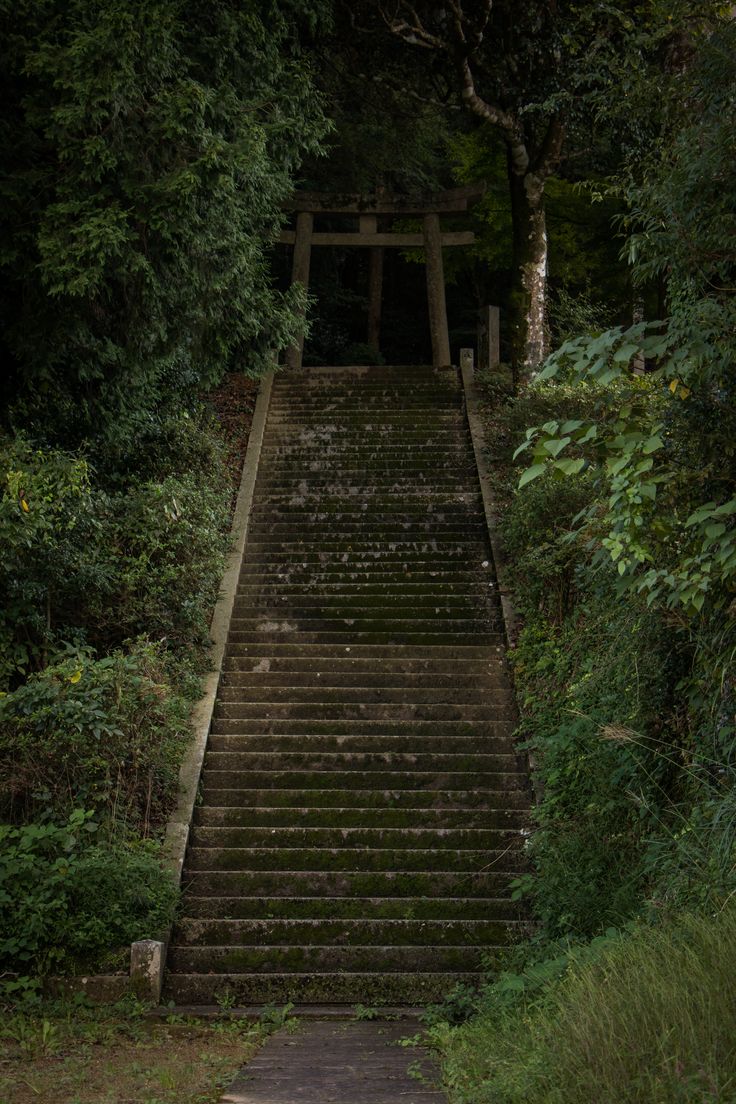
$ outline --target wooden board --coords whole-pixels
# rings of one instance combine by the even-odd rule
[[[317,213],[358,214],[362,213],[420,215],[427,213],[459,212],[464,211],[483,196],[486,187],[479,185],[469,185],[437,193],[414,196],[398,196],[390,194],[379,196],[372,194],[363,195],[316,192],[297,192],[283,204],[284,209]]]

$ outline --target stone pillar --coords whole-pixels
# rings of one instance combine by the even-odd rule
[[[368,311],[366,336],[367,344],[376,350],[380,352],[380,337],[382,306],[382,295],[384,256],[384,251],[382,247],[375,246],[369,249],[368,268]],[[376,233],[378,228],[378,221],[376,215],[361,215],[359,221],[359,231],[366,234]]]
[[[298,212],[297,218],[292,270],[292,284],[299,282],[308,290],[311,253],[311,244],[314,216],[309,212]],[[286,363],[290,368],[301,369],[304,340],[303,333],[294,346],[288,348],[286,356]]]
[[[131,956],[130,965],[131,987],[133,993],[138,999],[158,1004],[161,996],[165,958],[165,943],[155,940],[141,940],[131,944]]]
[[[490,306],[481,307],[478,331],[478,345],[479,353],[478,360],[480,369],[495,371],[500,363],[500,314],[498,306]]]
[[[446,305],[441,236],[439,215],[434,213],[424,215],[424,236],[429,317],[434,367],[449,366],[451,361]]]

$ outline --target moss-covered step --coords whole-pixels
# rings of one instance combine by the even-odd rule
[[[401,736],[381,734],[347,736],[343,735],[290,733],[276,734],[211,735],[208,747],[209,753],[220,752],[298,753],[304,755],[316,753],[372,754],[377,755],[413,754],[432,755],[513,754],[514,742],[512,737],[500,737],[439,735],[425,736],[418,742]],[[219,766],[214,760],[210,765]]]
[[[393,593],[386,585],[377,594],[343,591],[333,584],[318,592],[313,590],[306,594],[300,586],[289,592],[285,590],[285,584],[277,583],[268,587],[260,586],[249,591],[239,588],[235,601],[234,612],[239,615],[282,616],[287,608],[290,616],[307,617],[317,614],[330,617],[347,617],[354,611],[364,616],[382,617],[400,612],[415,617],[477,617],[479,607],[484,610],[487,599],[493,596],[493,591],[479,585],[473,592],[444,594],[440,591],[411,594],[402,593],[401,584],[397,584]]]
[[[245,896],[223,897],[188,895],[186,905],[187,917],[180,922],[183,927],[193,920],[213,921],[218,919],[235,920],[241,919],[330,921],[349,920],[374,922],[379,920],[482,921],[489,923],[512,923],[515,931],[525,923],[519,905],[507,896],[498,898],[444,897],[282,897]]]
[[[284,827],[194,827],[191,831],[191,848],[206,849],[270,848],[275,847],[283,849],[304,848],[312,850],[318,848],[347,849],[369,848],[445,850],[480,849],[495,851],[518,841],[520,829],[506,827],[461,829],[436,827],[391,828],[380,826],[354,828],[288,826]]]
[[[480,616],[479,610],[474,619],[461,612],[443,618],[435,617],[426,611],[417,611],[417,616],[407,617],[403,608],[377,617],[373,609],[347,611],[350,616],[336,617],[313,610],[303,616],[293,613],[280,612],[244,617],[237,613],[231,618],[232,633],[343,633],[348,630],[355,634],[415,633],[432,634],[458,633],[464,636],[489,636],[489,618]]]
[[[521,860],[517,852],[521,841],[516,836],[512,842],[504,840],[504,849],[459,849],[455,848],[367,847],[254,847],[200,848],[194,845],[187,850],[186,872],[201,870],[212,871],[264,870],[285,871],[336,871],[354,872],[429,871],[476,872],[491,864],[499,871],[519,867]]]
[[[411,808],[397,809],[368,807],[274,807],[270,806],[254,807],[201,805],[194,812],[193,827],[223,827],[243,829],[274,827],[322,828],[329,827],[340,829],[373,827],[386,829],[409,828],[479,829],[498,828],[523,828],[527,822],[526,811],[520,808],[504,807],[462,809]]]
[[[333,720],[349,720],[371,722],[386,720],[393,722],[462,722],[469,723],[502,720],[507,714],[505,705],[490,698],[482,704],[435,703],[393,702],[337,702],[325,694],[325,701],[258,702],[219,700],[216,716],[224,718],[292,719],[326,721]]]
[[[370,632],[326,632],[294,630],[289,632],[289,639],[296,644],[340,644],[356,646],[376,644],[395,645],[406,645],[414,647],[433,646],[448,648],[467,646],[486,646],[503,643],[503,634],[491,630],[476,633],[419,631],[415,632],[394,631],[390,630]],[[232,629],[229,639],[232,643],[277,644],[284,639],[285,633],[262,630],[242,631]]]
[[[186,918],[177,923],[173,942],[180,947],[197,947],[298,946],[302,947],[329,946],[406,946],[453,947],[502,946],[513,939],[520,925],[509,921],[460,919],[437,920],[396,918],[392,919],[312,919],[208,919]]]
[[[501,713],[494,719],[479,717],[474,720],[447,717],[440,719],[415,716],[408,720],[397,708],[398,716],[392,717],[389,711],[386,717],[327,718],[323,716],[297,718],[271,717],[250,718],[246,721],[216,716],[212,723],[211,730],[213,734],[232,735],[264,734],[343,735],[395,735],[420,738],[434,735],[447,736],[502,737],[511,733],[514,727],[513,719]]]
[[[463,584],[456,581],[442,583],[432,579],[426,583],[408,582],[402,578],[393,583],[356,581],[342,583],[338,580],[323,580],[319,590],[314,580],[306,587],[303,582],[289,582],[278,577],[274,579],[263,579],[239,583],[236,594],[236,602],[254,602],[274,600],[290,602],[296,598],[299,604],[318,605],[326,598],[352,605],[380,605],[387,602],[393,605],[421,607],[447,604],[477,603],[493,593],[495,585],[478,577]]]
[[[260,772],[273,770],[330,773],[340,772],[370,775],[375,773],[416,771],[422,774],[443,773],[477,773],[481,776],[497,772],[504,773],[513,772],[516,766],[516,756],[511,752],[479,752],[435,754],[412,750],[383,752],[315,751],[235,751],[209,751],[205,763],[205,770],[219,774]]]
[[[292,946],[181,947],[174,944],[168,951],[170,969],[184,973],[199,972],[270,973],[328,971],[337,973],[367,971],[376,964],[378,955],[383,972],[402,971],[473,971],[481,967],[481,950],[474,946],[338,946]]]
[[[239,662],[232,655],[225,660],[220,693],[239,693],[246,687],[250,701],[259,700],[261,695],[277,695],[273,700],[280,700],[291,694],[309,694],[309,701],[326,690],[341,690],[348,702],[364,694],[363,700],[372,700],[373,694],[379,700],[412,700],[419,694],[418,700],[453,701],[466,692],[472,702],[475,694],[484,701],[489,696],[498,696],[499,700],[511,699],[507,673],[501,666],[496,670],[453,675],[435,672],[381,670],[375,667],[371,670],[349,669],[334,670],[330,664],[322,671],[318,666],[292,664],[291,668],[276,666],[276,660],[265,670],[252,670],[252,664]]]
[[[443,1000],[456,985],[478,986],[483,978],[479,972],[419,974],[405,973],[386,974],[375,970],[371,972],[344,974],[325,973],[321,974],[196,974],[168,973],[162,1000],[180,1005],[251,1004],[259,1005],[290,1002],[301,1004],[362,1003],[367,1006],[406,1005],[422,1005]]]
[[[503,688],[486,684],[472,688],[467,685],[458,689],[433,689],[426,687],[354,687],[327,685],[318,675],[311,685],[288,685],[274,686],[269,683],[255,684],[236,683],[221,687],[219,698],[219,708],[246,702],[251,708],[262,705],[269,716],[273,715],[271,707],[325,705],[346,707],[355,706],[360,710],[359,716],[374,718],[374,708],[395,706],[395,713],[389,713],[394,719],[408,716],[407,709],[422,710],[432,707],[452,709],[463,704],[463,697],[467,696],[468,705],[478,708],[507,709],[510,703],[509,691]]]
[[[339,645],[333,646],[322,644],[316,647],[308,643],[279,638],[266,651],[257,641],[240,645],[232,641],[228,645],[228,655],[257,656],[260,663],[264,658],[276,660],[281,657],[290,657],[344,660],[368,660],[378,663],[388,660],[392,663],[438,661],[446,672],[454,668],[456,664],[466,661],[483,663],[504,658],[502,644],[485,645],[471,645],[455,644],[450,647],[427,645],[367,645],[355,643],[351,646]]]
[[[338,646],[324,651],[311,646],[294,648],[283,642],[277,650],[262,649],[252,646],[235,646],[225,655],[225,670],[242,670],[255,675],[293,671],[322,673],[324,677],[341,676],[387,675],[398,678],[396,685],[400,685],[403,677],[472,677],[488,673],[491,677],[500,672],[507,673],[505,658],[500,647],[475,649],[471,651],[452,649],[448,655],[444,649],[439,652],[422,650],[421,653],[400,648],[373,648],[358,650]]]
[[[521,860],[518,865],[502,870],[487,863],[484,869],[469,871],[457,869],[449,870],[412,871],[399,868],[385,871],[357,870],[290,869],[286,864],[279,869],[261,870],[186,870],[183,883],[189,895],[211,897],[257,896],[270,897],[312,897],[320,899],[367,897],[422,898],[498,898],[507,892],[510,880],[524,869]]]
[[[274,809],[301,808],[307,803],[311,809],[374,809],[378,810],[451,809],[527,809],[529,801],[525,777],[504,776],[504,786],[497,788],[481,788],[472,779],[464,778],[466,785],[473,783],[472,789],[441,790],[405,789],[395,788],[384,790],[372,786],[368,789],[350,788],[329,789],[326,779],[322,787],[311,789],[306,794],[302,787],[282,788],[272,786],[261,788],[247,786],[235,788],[219,787],[215,781],[204,780],[203,793],[208,803],[198,808],[251,808],[268,806]]]

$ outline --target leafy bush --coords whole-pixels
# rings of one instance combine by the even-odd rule
[[[221,447],[206,426],[182,417],[151,424],[136,437],[139,467],[158,469],[157,477],[139,481],[128,475],[109,490],[101,486],[86,459],[56,450],[39,450],[21,438],[0,443],[0,469],[5,476],[0,503],[0,535],[5,553],[0,568],[0,686],[11,687],[26,673],[41,668],[60,643],[71,639],[108,649],[144,633],[180,650],[205,639],[210,612],[217,595],[228,540],[229,484]],[[134,467],[129,456],[117,455],[118,462]],[[181,448],[179,457],[168,451]]]
[[[168,687],[160,648],[141,642],[129,653],[117,652],[96,660],[89,651],[74,652],[32,677],[14,691],[0,698],[0,807],[6,816],[29,819],[48,809],[63,815],[81,804],[109,820],[146,835],[159,826],[173,804],[183,739],[187,731],[187,702]]]
[[[93,642],[110,645],[144,633],[178,648],[205,641],[211,612],[216,600],[228,542],[229,494],[224,471],[219,483],[204,482],[198,473],[169,476],[161,482],[135,484],[122,493],[98,497],[99,535],[98,567],[105,582],[73,606],[62,609],[62,617],[68,624],[80,612]]]
[[[205,5],[123,0],[113,5],[95,0],[21,0],[0,5],[1,128],[6,152],[2,264],[5,274],[0,304],[4,374],[0,407],[8,425],[32,427],[46,439],[74,447],[89,438],[120,440],[142,413],[175,408],[205,384],[215,381],[231,359],[245,352],[251,365],[267,364],[270,349],[289,346],[299,325],[293,309],[300,301],[299,292],[278,293],[269,277],[267,257],[281,224],[280,202],[289,195],[302,156],[316,152],[327,126],[309,68],[301,56],[300,39],[330,22],[326,3],[282,4],[261,0],[243,7],[218,0]]]
[[[576,572],[586,557],[579,541],[562,538],[575,537],[574,519],[590,502],[593,493],[590,480],[583,475],[562,483],[551,475],[531,485],[513,500],[504,520],[503,540],[508,559],[508,574],[515,591],[520,612],[539,612],[552,623],[560,623],[571,610],[576,599]]]
[[[132,849],[99,841],[100,829],[90,813],[76,808],[63,825],[49,820],[13,827],[0,824],[0,970],[31,978],[62,971],[80,972],[89,968],[103,969],[122,965],[127,945],[135,939],[156,937],[169,924],[177,894],[172,880],[163,873],[154,845]]]

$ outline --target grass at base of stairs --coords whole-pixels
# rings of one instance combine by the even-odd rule
[[[505,1000],[498,985],[489,987],[478,1015],[456,1029],[440,1023],[430,1030],[431,1042],[441,1052],[451,1104],[707,1104],[735,1104],[736,1088],[736,907],[711,916],[686,915],[671,923],[621,932],[619,937],[602,941],[599,952],[589,946],[570,958],[565,972],[524,995],[522,972],[516,997],[508,983]]]
[[[53,1004],[24,1014],[7,1015],[0,1027],[0,1104],[102,1104],[215,1104],[240,1067],[254,1055],[276,1023],[223,1019],[208,1023],[171,1016],[166,1023],[144,1018],[142,1006],[125,1002],[108,1008]]]

